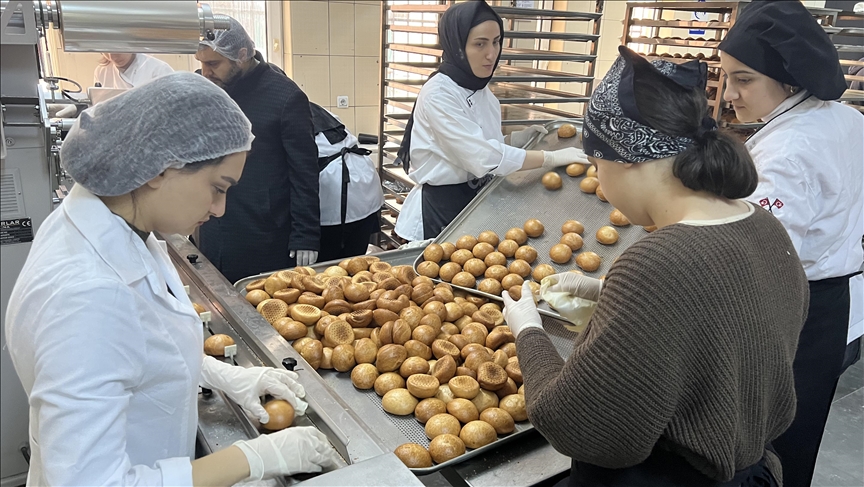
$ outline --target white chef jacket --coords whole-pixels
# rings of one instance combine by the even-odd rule
[[[376,212],[382,207],[384,200],[380,178],[370,157],[347,152],[345,159],[350,175],[347,201],[346,224],[361,220]],[[322,226],[341,225],[342,163],[342,157],[331,162],[319,175],[320,220]],[[332,145],[322,133],[316,134],[315,140],[318,147],[318,158],[325,157],[338,153],[345,147],[349,148],[358,144],[357,138],[348,131],[347,137],[340,142]],[[328,111],[334,118],[339,119],[333,113]]]
[[[150,81],[161,76],[172,73],[173,69],[165,62],[145,54],[137,53],[132,63],[122,73],[113,63],[101,64],[97,65],[94,72],[94,77],[95,83],[99,83],[106,88],[129,89],[145,84]]]
[[[7,311],[5,332],[11,357],[29,399],[31,460],[27,484],[64,486],[117,485],[192,485],[191,459],[194,455],[197,421],[197,391],[202,363],[202,326],[164,247],[151,233],[146,245],[121,218],[111,213],[101,200],[80,185],[75,185],[60,207],[49,215],[38,231],[27,260],[13,290]]]
[[[814,281],[851,274],[859,270],[864,260],[862,237],[864,232],[864,116],[852,108],[833,101],[822,101],[804,91],[784,101],[764,120],[771,121],[749,139],[746,144],[756,165],[759,176],[758,189],[747,199],[770,211],[783,223],[800,257],[808,280]],[[864,278],[857,276],[851,281],[852,317],[850,325],[849,342],[864,334],[864,322],[860,321],[860,309],[864,304],[860,282]]]
[[[501,129],[501,116],[500,103],[488,87],[475,91],[461,87],[446,74],[439,73],[427,81],[421,89],[414,109],[414,122],[411,137],[409,176],[416,184],[405,200],[395,227],[395,232],[401,237],[410,241],[424,239],[422,212],[422,184],[443,185],[464,183],[489,174],[504,176],[516,172],[521,168],[526,156],[526,150],[506,145]]]

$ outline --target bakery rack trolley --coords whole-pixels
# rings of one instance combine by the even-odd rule
[[[593,87],[603,1],[595,1],[593,12],[574,12],[554,9],[552,0],[534,0],[534,8],[525,8],[510,0],[494,0],[489,2],[504,20],[505,40],[500,64],[493,77],[490,88],[502,104],[502,126],[506,133],[522,126],[547,123],[562,118],[573,118],[581,115],[583,104],[589,100]],[[428,77],[440,64],[442,52],[437,40],[437,27],[440,16],[455,2],[451,0],[391,1],[382,2],[381,99],[379,154],[379,169],[385,196],[383,218],[385,238],[397,244],[397,236],[390,234],[405,198],[414,184],[404,171],[397,156],[403,133],[417,96]]]

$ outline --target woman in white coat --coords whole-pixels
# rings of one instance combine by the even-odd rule
[[[493,176],[503,176],[519,171],[543,167],[552,168],[576,162],[587,163],[583,151],[570,147],[557,151],[527,151],[520,148],[537,131],[545,133],[545,128],[535,126],[512,134],[507,142],[502,134],[500,104],[487,86],[500,59],[503,34],[503,20],[482,0],[475,0],[454,5],[445,12],[438,25],[438,38],[443,50],[442,63],[421,89],[405,131],[399,156],[408,175],[416,184],[405,200],[394,231],[405,240],[414,241],[436,237],[472,199]]]
[[[783,462],[784,486],[809,486],[837,381],[842,372],[846,345],[862,335],[861,311],[864,300],[862,284],[862,237],[864,226],[864,117],[853,108],[835,102],[847,89],[835,47],[823,29],[800,2],[755,2],[747,7],[720,46],[722,68],[727,78],[725,98],[734,108],[738,119],[744,122],[762,121],[766,124],[746,141],[759,173],[759,186],[749,199],[769,211],[784,224],[801,259],[810,284],[809,314],[800,336],[794,367],[798,403],[795,421],[774,445]]]
[[[94,71],[94,82],[105,88],[130,89],[144,84],[164,75],[172,73],[173,69],[167,63],[146,54],[126,53],[103,53],[102,58]]]
[[[31,461],[27,485],[230,485],[244,479],[319,470],[335,458],[325,436],[313,428],[292,428],[239,443],[201,459],[194,459],[198,385],[221,390],[264,423],[269,419],[258,398],[268,393],[293,403],[299,415],[305,412],[304,391],[293,372],[261,367],[235,367],[202,355],[202,326],[162,243],[151,232],[188,234],[199,224],[224,212],[225,192],[239,180],[253,137],[250,124],[238,106],[220,88],[193,73],[175,73],[125,93],[82,113],[65,140],[61,154],[63,166],[77,182],[68,196],[38,229],[30,254],[10,296],[5,331],[11,357],[29,399]]]

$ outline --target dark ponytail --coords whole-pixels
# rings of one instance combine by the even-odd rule
[[[673,167],[673,175],[682,181],[684,186],[695,191],[706,191],[730,199],[738,199],[751,195],[757,187],[758,177],[755,166],[746,148],[741,142],[729,135],[718,131],[708,115],[706,92],[700,88],[686,89],[660,74],[648,69],[639,69],[634,77],[634,89],[637,107],[643,120],[653,128],[667,135],[694,139],[694,145],[677,155]]]

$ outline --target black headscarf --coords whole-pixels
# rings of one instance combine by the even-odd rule
[[[719,46],[720,50],[729,54],[751,68],[782,83],[803,88],[822,100],[837,100],[847,88],[837,51],[828,35],[800,1],[778,1],[758,0],[747,6]]]
[[[454,5],[447,10],[441,18],[438,25],[438,32],[439,44],[443,51],[442,62],[437,70],[430,75],[429,80],[439,72],[446,74],[461,87],[476,91],[485,88],[491,80],[492,75],[486,78],[480,78],[474,75],[465,53],[465,48],[470,30],[474,27],[486,21],[494,21],[498,24],[502,42],[504,35],[503,22],[500,16],[483,0],[475,0]],[[402,161],[405,172],[409,172],[410,162],[410,151],[411,133],[413,126],[414,114],[412,109],[412,113],[408,120],[398,155]],[[500,50],[492,72],[497,68],[501,55]]]

